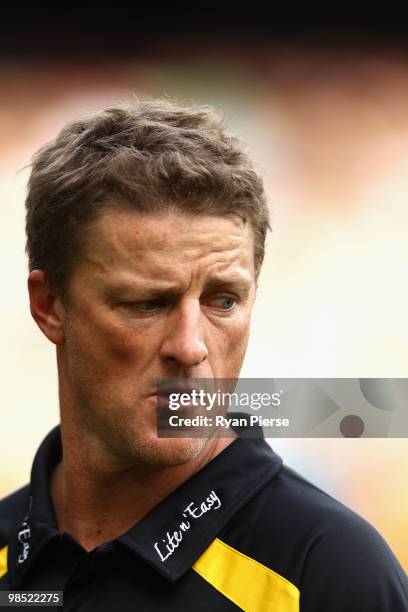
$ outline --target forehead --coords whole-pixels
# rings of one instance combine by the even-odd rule
[[[158,215],[145,215],[125,210],[109,210],[102,214],[91,226],[87,236],[79,267],[95,276],[123,275],[127,273],[145,277],[172,275],[188,268],[212,271],[229,270],[239,268],[254,276],[253,242],[253,234],[250,224],[236,216],[230,215],[226,217],[201,215],[193,217],[174,212]]]

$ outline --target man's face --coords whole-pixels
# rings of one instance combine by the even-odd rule
[[[157,438],[156,421],[157,380],[173,378],[236,378],[239,374],[248,342],[250,319],[255,293],[253,250],[253,235],[250,225],[235,217],[198,216],[194,218],[175,213],[158,216],[141,216],[134,212],[117,210],[104,213],[91,227],[84,250],[70,277],[67,300],[61,307],[65,341],[58,349],[60,385],[70,407],[70,418],[74,418],[121,462],[127,465],[171,466],[188,461],[203,448],[205,441]]]

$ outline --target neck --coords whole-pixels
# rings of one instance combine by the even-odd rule
[[[211,438],[199,455],[183,464],[165,468],[107,466],[106,463],[90,462],[87,457],[86,438],[68,430],[62,422],[63,459],[54,471],[51,482],[51,492],[60,532],[68,532],[88,551],[107,541],[114,539],[128,530],[164,498],[203,467],[232,442],[235,438]]]

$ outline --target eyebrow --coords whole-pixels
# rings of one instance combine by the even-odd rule
[[[249,275],[240,275],[234,275],[222,277],[223,276],[211,278],[205,286],[205,291],[223,290],[222,289],[239,287],[242,293],[246,295],[250,292],[251,280]]]
[[[159,281],[149,281],[122,283],[108,286],[107,291],[110,299],[122,298],[126,295],[132,292],[138,292],[142,297],[146,296],[150,297],[169,296],[177,297],[182,293],[178,287],[169,283],[162,283]],[[203,293],[207,293],[212,291],[234,289],[238,286],[242,295],[245,297],[249,294],[251,285],[251,279],[249,274],[238,274],[234,273],[233,275],[217,276],[210,278],[204,287]]]

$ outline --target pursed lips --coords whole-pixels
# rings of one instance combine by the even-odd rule
[[[190,394],[193,390],[197,390],[197,386],[184,381],[176,384],[166,385],[158,385],[157,391],[151,395],[156,399],[158,411],[163,411],[167,413],[169,410],[170,397],[174,394],[177,398],[182,394]],[[183,404],[177,410],[178,413],[191,413],[192,410],[197,410],[197,406],[187,403],[187,405]]]

